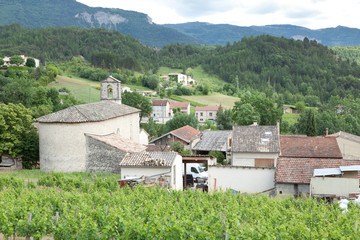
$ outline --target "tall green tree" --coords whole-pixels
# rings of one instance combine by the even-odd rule
[[[146,117],[150,115],[152,111],[152,105],[150,101],[146,96],[142,96],[142,95],[135,92],[131,92],[125,91],[126,92],[122,93],[122,103],[126,105],[128,105],[141,110],[140,116],[140,120],[141,122],[141,118]]]
[[[240,126],[244,125],[249,125],[253,123],[255,121],[260,122],[260,115],[254,108],[251,104],[247,103],[236,107],[236,110],[233,110],[233,121],[234,121],[236,125]]]
[[[33,58],[27,58],[25,65],[29,67],[35,67],[36,66],[35,59]]]
[[[13,157],[21,156],[26,147],[24,139],[27,139],[27,134],[35,130],[32,124],[34,121],[30,110],[26,108],[21,104],[17,104],[9,103],[8,105],[0,102],[0,155],[5,153]]]
[[[172,119],[166,122],[163,135],[164,134],[171,131],[182,127],[188,125],[196,129],[198,128],[198,125],[199,123],[197,119],[194,114],[188,114],[190,115],[185,114],[177,113]]]
[[[222,107],[220,107],[217,113],[215,121],[216,123],[217,128],[220,130],[231,130],[233,125],[233,122],[231,116],[231,110],[229,109],[225,109]]]
[[[24,59],[20,56],[14,55],[16,56],[12,56],[10,59],[10,64],[20,65],[24,63]]]
[[[317,131],[315,117],[315,113],[314,109],[309,109],[307,116],[307,122],[306,126],[305,133],[307,136],[315,136],[317,135]]]

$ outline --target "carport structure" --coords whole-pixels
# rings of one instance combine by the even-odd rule
[[[182,155],[182,162],[184,165],[184,178],[183,185],[185,190],[186,188],[187,176],[186,172],[186,168],[188,163],[203,163],[208,165],[216,165],[216,159],[214,156],[208,155]]]

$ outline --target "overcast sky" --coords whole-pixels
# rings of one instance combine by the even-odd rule
[[[157,24],[192,22],[197,21],[218,24],[231,24],[241,26],[280,24],[291,24],[314,29],[333,27],[340,25],[349,27],[360,28],[360,0],[99,0],[76,0],[92,7],[117,8],[145,13]]]

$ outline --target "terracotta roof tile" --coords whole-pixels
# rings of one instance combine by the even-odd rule
[[[139,143],[133,141],[129,139],[123,138],[113,133],[105,135],[98,135],[85,133],[84,136],[89,137],[99,141],[116,148],[124,152],[139,152],[144,151],[146,150],[146,146]]]
[[[360,160],[350,160],[342,159],[334,158],[336,159],[326,158],[299,158],[285,157],[281,157],[277,159],[277,167],[275,177],[275,181],[279,183],[302,183],[309,184],[312,176],[313,176],[314,169],[325,168],[336,168],[341,166],[360,165]]]
[[[170,109],[181,107],[179,108],[186,108],[191,104],[188,102],[170,102]]]
[[[296,136],[291,136],[281,135],[280,140],[281,156],[286,157],[294,157],[317,158],[342,158],[342,155],[338,146],[336,139],[333,137],[318,137]]]
[[[189,142],[193,140],[195,138],[200,134],[200,131],[188,125],[185,126],[180,128],[179,128],[170,132],[172,134]]]
[[[167,100],[152,100],[152,105],[155,106],[166,106],[169,101]]]
[[[139,152],[137,153],[127,153],[123,160],[120,162],[120,166],[125,167],[123,166],[130,167],[171,167],[178,154],[174,152]]]
[[[219,107],[217,106],[196,106],[195,109],[195,111],[218,111],[219,109]]]

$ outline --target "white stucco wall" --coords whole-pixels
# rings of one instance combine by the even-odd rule
[[[278,153],[241,153],[233,152],[232,155],[232,165],[235,166],[247,166],[254,167],[255,165],[255,159],[274,159],[274,165],[275,167],[277,163],[277,159],[279,155]]]
[[[83,133],[100,134],[107,134],[113,132],[125,138],[128,138],[136,142],[139,142],[139,114],[137,113],[127,115],[99,122],[73,123],[39,123],[39,134],[40,156],[40,166],[41,170],[50,171],[52,170],[57,171],[71,172],[80,171],[85,171],[86,145],[86,139]]]
[[[246,167],[224,166],[208,166],[208,175],[209,191],[222,190],[232,189],[237,191],[249,193],[256,193],[266,191],[271,189],[275,187],[274,179],[275,173],[275,168],[262,168]]]
[[[349,197],[349,193],[354,193],[359,192],[359,179],[357,178],[340,178],[320,177],[312,177],[311,180],[310,185],[311,195],[332,195]]]

